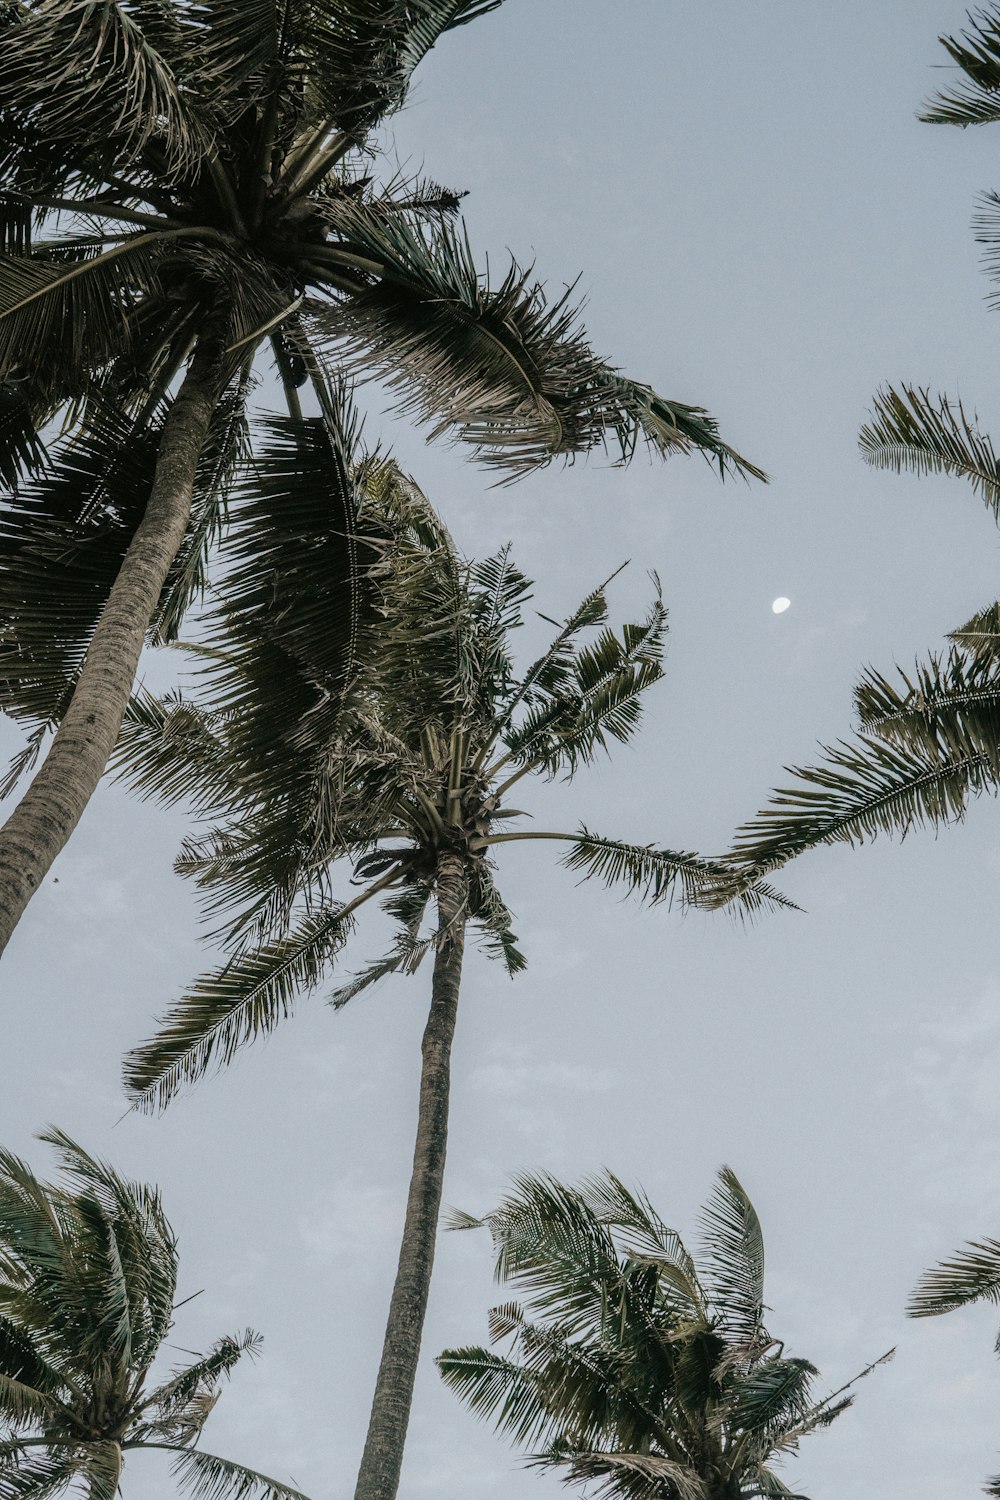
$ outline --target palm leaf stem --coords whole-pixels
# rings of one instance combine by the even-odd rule
[[[301,421],[303,417],[303,409],[292,376],[291,365],[286,351],[279,338],[272,336],[270,342],[289,415],[294,421]]]
[[[241,236],[246,236],[246,227],[232,182],[216,148],[207,154],[206,160],[213,184],[229,216],[234,229]]]
[[[40,207],[56,211],[66,211],[81,215],[103,216],[152,228],[172,228],[183,227],[178,220],[160,214],[154,215],[95,199],[78,200],[26,194],[10,190],[3,190],[0,197],[21,201],[35,208]]]
[[[288,1500],[309,1500],[302,1492],[260,1472],[229,1460],[222,1459],[199,1448],[192,1448],[189,1444],[171,1443],[137,1440],[138,1441],[121,1443],[122,1451],[141,1449],[145,1450],[149,1449],[170,1452],[186,1456],[190,1459],[194,1455],[198,1455],[214,1463],[225,1466],[231,1470],[234,1476],[253,1479],[263,1486],[267,1486],[273,1496],[288,1497]]]
[[[307,196],[311,190],[356,144],[355,139],[345,132],[338,134],[326,147],[322,143],[329,135],[329,127],[324,124],[318,137],[298,166],[294,166],[286,190],[288,198]]]
[[[130,237],[123,242],[116,243],[114,248],[97,257],[75,264],[60,276],[11,305],[0,310],[0,322],[36,300],[49,296],[77,278],[103,268],[123,256],[131,254],[140,247],[163,241],[186,237],[208,238],[227,245],[231,244],[230,237],[223,232],[206,226],[183,226],[179,228],[152,232]]]
[[[291,302],[269,317],[235,342],[229,345],[225,352],[229,353],[251,344],[255,346],[273,330],[298,309],[304,299],[301,294]]]

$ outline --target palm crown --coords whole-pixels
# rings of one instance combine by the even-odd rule
[[[378,130],[405,98],[415,67],[443,34],[494,11],[498,0],[14,0],[0,7],[0,477],[18,487],[0,519],[0,704],[32,734],[15,774],[31,763],[50,728],[60,727],[43,768],[0,835],[0,948],[93,794],[116,738],[145,633],[169,637],[203,584],[207,559],[225,517],[226,482],[246,440],[245,401],[259,349],[270,347],[293,416],[305,381],[323,391],[334,370],[383,377],[402,410],[457,438],[507,478],[610,441],[624,460],[644,438],[660,453],[700,450],[725,472],[760,475],[723,442],[710,415],[626,378],[590,350],[568,291],[550,303],[531,269],[514,264],[494,285],[478,272],[456,213],[460,194],[379,171]],[[56,416],[63,439],[47,456],[42,436]]]
[[[722,901],[728,893],[723,870],[698,856],[601,837],[585,828],[569,833],[520,829],[508,796],[528,775],[571,776],[612,741],[628,741],[640,722],[643,696],[661,677],[666,614],[658,590],[645,618],[616,632],[607,627],[606,584],[589,593],[527,672],[517,674],[509,648],[531,587],[505,550],[485,563],[465,564],[417,488],[388,459],[355,459],[351,422],[338,402],[321,419],[272,421],[272,443],[255,459],[255,476],[235,495],[227,572],[201,649],[206,687],[201,697],[138,698],[127,719],[115,763],[134,787],[162,799],[192,798],[210,831],[185,843],[177,868],[200,883],[233,955],[174,1008],[160,1037],[129,1060],[128,1083],[141,1099],[165,1101],[177,1087],[277,1022],[298,988],[315,984],[351,933],[359,908],[380,894],[398,929],[392,951],[333,995],[338,1006],[392,970],[412,970],[435,940],[420,932],[442,856],[459,856],[470,880],[468,915],[513,973],[523,965],[490,858],[498,845],[515,839],[561,840],[567,866],[653,900]],[[349,861],[361,891],[344,903],[333,896],[336,866]],[[759,882],[744,893],[746,910],[779,897]]]
[[[91,1500],[115,1500],[126,1454],[144,1448],[172,1453],[172,1470],[188,1494],[210,1500],[304,1500],[296,1489],[196,1447],[224,1380],[244,1353],[253,1354],[260,1340],[252,1333],[221,1339],[210,1352],[154,1386],[150,1370],[173,1323],[178,1263],[176,1241],[155,1190],[127,1181],[55,1130],[41,1137],[58,1148],[66,1173],[61,1185],[44,1184],[15,1156],[0,1150],[0,1497],[4,1500],[47,1500],[76,1483]]]
[[[802,1437],[829,1424],[852,1402],[848,1386],[817,1402],[811,1393],[817,1370],[805,1359],[789,1356],[765,1326],[763,1239],[753,1204],[732,1171],[724,1167],[702,1217],[702,1252],[697,1262],[641,1192],[632,1192],[607,1171],[572,1189],[547,1176],[522,1176],[497,1210],[481,1219],[453,1213],[451,1228],[489,1227],[494,1242],[497,1280],[520,1291],[526,1300],[499,1305],[490,1314],[490,1339],[507,1351],[476,1347],[448,1350],[437,1360],[442,1376],[471,1409],[530,1452],[531,1466],[559,1471],[566,1482],[597,1485],[591,1493],[637,1500],[739,1500],[743,1496],[792,1494],[769,1465],[796,1450]]]

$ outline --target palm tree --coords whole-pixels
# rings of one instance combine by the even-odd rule
[[[568,293],[550,304],[530,271],[514,264],[496,286],[478,274],[455,214],[460,195],[426,182],[382,181],[374,169],[378,130],[405,97],[414,69],[442,34],[495,10],[498,0],[109,0],[11,0],[0,11],[0,477],[17,488],[0,524],[0,702],[33,732],[20,769],[36,755],[48,730],[58,728],[44,765],[0,835],[0,948],[88,803],[114,745],[146,632],[169,635],[203,579],[206,555],[224,517],[225,480],[244,437],[244,399],[258,351],[270,347],[293,415],[300,411],[299,386],[338,367],[387,379],[401,409],[466,443],[508,477],[613,440],[626,459],[642,436],[661,453],[700,449],[726,470],[758,474],[722,442],[710,416],[625,378],[589,350]],[[62,439],[47,463],[42,431],[57,418]]]
[[[822,842],[861,843],[883,832],[903,834],[925,823],[935,827],[963,821],[971,797],[1000,788],[1000,605],[993,602],[949,635],[950,648],[931,655],[910,674],[898,670],[895,679],[869,669],[856,689],[855,704],[860,733],[825,749],[820,764],[791,768],[797,780],[773,792],[771,803],[737,833],[735,863],[751,880]],[[962,403],[911,384],[878,392],[871,420],[862,427],[859,440],[862,457],[876,468],[917,474],[940,473],[962,477],[1000,522],[1000,462],[988,435]],[[957,86],[939,94],[923,111],[924,121],[967,126],[1000,121],[1000,5],[994,0],[969,20],[968,31],[940,39],[963,76]],[[983,199],[975,222],[987,270],[995,282],[1000,274],[1000,194],[990,192]]]
[[[173,1323],[178,1263],[176,1241],[155,1189],[126,1181],[55,1129],[40,1138],[58,1148],[65,1174],[59,1185],[41,1183],[22,1160],[0,1149],[0,1496],[5,1500],[48,1500],[70,1487],[94,1500],[115,1500],[127,1455],[144,1449],[171,1453],[171,1469],[187,1493],[205,1500],[305,1500],[297,1489],[197,1447],[205,1422],[219,1396],[221,1386],[243,1354],[255,1354],[260,1338],[251,1332],[219,1340],[209,1353],[151,1386],[151,1368]]]
[[[643,1193],[630,1191],[607,1170],[573,1189],[548,1176],[521,1175],[499,1209],[481,1219],[454,1213],[450,1228],[488,1227],[493,1238],[497,1280],[523,1292],[525,1303],[509,1301],[489,1313],[490,1340],[510,1352],[474,1347],[444,1351],[437,1361],[444,1380],[473,1410],[526,1449],[530,1466],[559,1472],[565,1483],[596,1483],[595,1494],[632,1500],[727,1500],[792,1494],[770,1465],[797,1449],[802,1436],[829,1425],[854,1401],[848,1390],[893,1351],[821,1401],[812,1397],[816,1369],[804,1359],[787,1355],[765,1325],[763,1240],[756,1212],[735,1174],[724,1167],[702,1217],[702,1253],[697,1263],[674,1230],[667,1227]]]
[[[989,1238],[968,1243],[951,1258],[925,1273],[912,1294],[907,1310],[911,1317],[936,1316],[979,1301],[995,1304],[1000,1300],[1000,1241]],[[988,1495],[1000,1497],[1000,1474],[989,1479],[984,1487]],[[1000,1338],[995,1346],[1000,1353]]]
[[[516,675],[509,647],[531,587],[505,550],[485,563],[465,564],[412,481],[378,456],[351,462],[354,435],[342,405],[310,421],[275,420],[252,482],[236,491],[219,601],[200,651],[207,686],[200,696],[157,701],[141,694],[127,720],[115,762],[133,786],[162,800],[192,799],[209,831],[185,844],[176,868],[200,883],[231,955],[222,967],[202,977],[165,1018],[160,1034],[128,1056],[126,1085],[138,1105],[158,1106],[288,1015],[298,991],[318,985],[349,937],[361,908],[380,897],[397,930],[390,951],[333,993],[337,1008],[391,972],[412,972],[433,952],[432,1001],[423,1041],[419,1117],[406,1220],[358,1497],[395,1495],[428,1292],[444,1170],[451,1052],[467,929],[472,925],[513,976],[525,965],[494,877],[493,855],[507,842],[528,839],[560,842],[567,867],[654,902],[725,899],[718,868],[694,855],[606,838],[583,828],[570,832],[523,829],[510,797],[529,775],[570,777],[614,740],[628,741],[640,721],[642,696],[661,678],[665,611],[657,590],[646,618],[616,633],[608,628],[604,584],[590,593],[526,673]],[[379,628],[364,631],[354,679],[344,679],[343,633],[375,615]],[[347,864],[357,890],[347,901],[335,896],[338,868]],[[774,898],[759,885],[744,897],[748,910]],[[352,538],[357,569],[345,575],[343,535]]]

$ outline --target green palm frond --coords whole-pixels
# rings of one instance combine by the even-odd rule
[[[260,1336],[250,1329],[237,1338],[226,1337],[218,1341],[208,1355],[176,1373],[144,1400],[137,1411],[151,1427],[161,1431],[183,1420],[192,1403],[205,1396],[215,1395],[221,1378],[228,1378],[240,1359],[248,1354],[253,1360],[260,1348]]]
[[[359,140],[379,121],[403,103],[414,69],[445,31],[472,21],[498,7],[502,0],[366,0],[337,0],[336,4],[313,5],[312,21],[300,31],[299,46],[315,65],[317,104],[329,124]]]
[[[589,764],[611,739],[627,743],[642,722],[642,696],[664,676],[662,662],[667,618],[656,579],[657,595],[645,620],[623,625],[619,634],[607,627],[593,645],[570,648],[568,639],[560,639],[548,663],[539,671],[530,690],[532,705],[518,722],[502,736],[510,757],[526,768],[543,767],[547,773],[572,775],[580,765]],[[600,608],[595,598],[591,613]]]
[[[813,1382],[818,1375],[816,1367],[804,1359],[776,1357],[767,1359],[745,1376],[738,1376],[733,1385],[732,1420],[750,1431],[763,1434],[773,1428],[786,1426],[790,1420],[797,1424],[811,1408],[810,1394]]]
[[[553,460],[614,443],[622,460],[630,457],[640,436],[662,453],[700,451],[727,471],[760,477],[760,472],[721,443],[714,423],[702,410],[666,401],[647,388],[628,381],[593,353],[582,334],[570,289],[550,305],[532,270],[514,263],[495,288],[478,273],[465,232],[443,221],[427,224],[380,220],[360,213],[342,227],[348,249],[373,267],[374,282],[361,294],[335,306],[313,305],[310,319],[318,335],[346,352],[355,373],[380,376],[397,397],[397,409],[431,425],[433,437],[447,432],[476,448],[482,461],[514,477]]]
[[[131,354],[133,320],[141,297],[153,298],[163,256],[182,231],[141,231],[124,237],[117,245],[104,249],[82,241],[77,248],[66,246],[35,247],[33,256],[0,256],[0,380],[30,380],[61,392],[68,384],[82,386],[85,371],[97,371]]]
[[[995,661],[1000,655],[1000,603],[995,603],[978,612],[968,621],[955,631],[949,633],[948,638],[964,650],[981,659],[988,658]]]
[[[0,1456],[0,1500],[48,1500],[63,1493],[70,1482],[83,1466],[81,1449],[55,1448],[43,1455],[29,1449]]]
[[[955,86],[938,93],[925,107],[920,117],[924,122],[962,125],[991,123],[1000,119],[1000,8],[991,3],[975,13],[969,12],[969,28],[953,36],[943,36],[939,39],[952,60],[966,77]]]
[[[171,1463],[171,1472],[177,1479],[181,1493],[190,1496],[195,1500],[309,1500],[298,1489],[247,1467],[196,1448],[172,1448],[175,1456]],[[151,1444],[147,1447],[169,1447],[169,1444]]]
[[[912,678],[901,672],[902,691],[874,669],[869,669],[855,693],[859,721],[865,733],[909,749],[920,749],[930,755],[937,754],[956,761],[982,757],[1000,779],[1000,673],[993,657],[955,650],[944,657],[931,656],[925,664],[918,663]]]
[[[28,117],[38,149],[62,156],[84,180],[101,181],[95,158],[121,172],[138,163],[152,144],[162,156],[166,176],[189,172],[210,148],[211,138],[204,121],[141,26],[117,0],[74,0],[66,4],[23,7],[14,24],[0,30],[0,72],[4,79],[4,105],[13,117]]]
[[[747,870],[757,879],[760,871],[775,869],[812,847],[832,842],[862,843],[882,833],[903,836],[915,828],[963,821],[970,796],[996,790],[991,758],[981,754],[954,758],[918,745],[901,747],[870,736],[861,736],[825,749],[826,762],[817,766],[788,768],[799,779],[793,786],[776,789],[768,806],[737,832],[734,848],[734,874]]]
[[[335,907],[307,916],[285,937],[239,955],[222,968],[202,976],[187,994],[166,1012],[156,1038],[129,1052],[124,1065],[125,1086],[137,1107],[147,1109],[163,1108],[183,1084],[195,1082],[212,1068],[224,1066],[244,1044],[269,1033],[290,1012],[299,991],[314,988],[350,933],[351,917],[347,907]]]
[[[976,416],[969,416],[961,402],[954,402],[943,396],[932,397],[928,389],[904,385],[898,391],[889,386],[876,395],[872,419],[860,428],[859,445],[863,458],[874,467],[902,472],[907,469],[917,474],[944,473],[964,477],[997,518],[1000,519],[1000,465],[988,435],[980,430]]]
[[[533,1373],[515,1362],[478,1346],[446,1351],[435,1362],[446,1385],[467,1404],[474,1414],[484,1420],[493,1419],[498,1429],[518,1444],[533,1445],[542,1439],[551,1421],[539,1399],[538,1383]]]
[[[707,1500],[711,1493],[709,1485],[683,1464],[657,1454],[605,1452],[595,1451],[590,1453],[541,1455],[530,1460],[531,1466],[539,1468],[565,1467],[564,1481],[588,1485],[588,1493],[596,1497],[623,1497],[630,1500]]]
[[[558,1471],[564,1481],[617,1500],[700,1500],[721,1492],[747,1496],[783,1493],[773,1482],[768,1463],[794,1449],[802,1435],[828,1424],[851,1403],[845,1393],[875,1365],[816,1405],[809,1394],[816,1373],[809,1361],[781,1354],[761,1325],[763,1251],[757,1215],[733,1173],[724,1167],[703,1219],[706,1253],[698,1265],[641,1192],[632,1192],[606,1170],[573,1190],[550,1177],[520,1176],[498,1209],[480,1219],[453,1213],[450,1228],[489,1227],[493,1240],[498,1280],[518,1286],[524,1300],[495,1307],[489,1318],[492,1341],[510,1346],[503,1355],[476,1346],[445,1351],[437,1361],[444,1380],[472,1410],[529,1452],[528,1465]]]
[[[912,1294],[907,1309],[909,1315],[915,1317],[934,1316],[977,1301],[1000,1303],[1000,1241],[988,1239],[970,1242],[958,1253],[925,1273]]]

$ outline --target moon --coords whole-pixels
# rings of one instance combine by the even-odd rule
[[[777,615],[783,613],[789,609],[791,602],[789,598],[782,596],[774,599],[771,606],[772,612]]]

